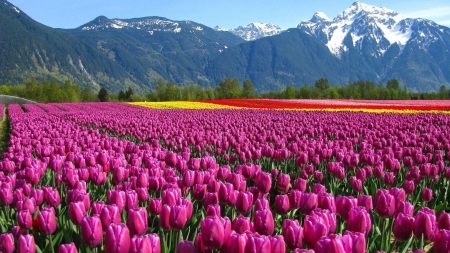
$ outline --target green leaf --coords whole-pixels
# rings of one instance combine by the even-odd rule
[[[402,244],[399,249],[399,253],[406,253],[408,250],[411,244],[414,237],[412,235],[408,240],[403,243]]]

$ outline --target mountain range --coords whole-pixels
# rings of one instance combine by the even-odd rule
[[[357,1],[333,19],[320,12],[314,14],[310,20],[299,23],[297,27],[284,30],[274,24],[254,23],[229,30],[218,27],[213,28],[191,21],[176,21],[161,17],[148,17],[129,19],[111,19],[101,16],[75,29],[62,29],[50,28],[35,21],[15,6],[4,0],[0,0],[0,80],[0,84],[15,84],[25,82],[28,78],[45,79],[55,79],[62,82],[67,79],[84,87],[90,87],[97,91],[102,86],[113,92],[130,87],[139,92],[153,91],[158,78],[179,85],[197,83],[203,86],[216,86],[221,79],[237,77],[241,82],[250,78],[258,92],[282,89],[289,85],[297,87],[314,83],[318,78],[327,77],[331,84],[346,85],[348,81],[367,80],[384,82],[395,77],[412,91],[437,91],[441,85],[450,86],[450,29],[425,19],[409,19],[394,11],[381,7],[368,5]]]

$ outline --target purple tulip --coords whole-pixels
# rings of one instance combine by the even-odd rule
[[[288,195],[277,195],[275,198],[275,209],[277,213],[283,215],[287,213],[290,209],[290,207]]]
[[[373,205],[372,196],[368,195],[359,195],[357,198],[357,205],[360,206],[364,207],[369,211],[373,209]]]
[[[156,234],[153,233],[151,234],[144,235],[144,237],[150,244],[152,251],[149,252],[153,253],[160,253],[161,251],[161,245],[159,236]]]
[[[272,177],[270,173],[262,172],[260,172],[256,177],[255,181],[255,185],[260,192],[264,194],[268,193],[270,191],[272,184]]]
[[[220,186],[218,194],[219,198],[219,201],[222,203],[227,204],[231,203],[229,201],[231,194],[234,190],[234,188],[233,184],[229,183],[224,183],[226,184],[221,183]]]
[[[399,202],[398,203],[396,207],[395,214],[396,217],[399,213],[403,213],[404,214],[412,217],[413,215],[414,209],[414,205],[410,204],[412,203],[406,202],[401,201]]]
[[[85,216],[82,220],[81,225],[81,234],[83,241],[87,246],[91,247],[95,247],[101,244],[103,237],[103,232],[102,225],[101,221],[99,217],[89,217]]]
[[[381,189],[383,190],[378,190],[376,191],[375,202],[375,208],[380,217],[385,218],[392,217],[395,211],[395,206],[396,208],[395,201],[395,197],[391,194],[387,191],[389,190]]]
[[[396,240],[401,241],[405,241],[409,239],[412,235],[413,232],[414,218],[406,214],[400,213],[396,216],[393,228],[393,233]]]
[[[130,250],[129,253],[150,252],[152,252],[152,250],[150,242],[147,237],[136,235],[131,238],[130,246]]]
[[[188,219],[187,212],[187,207],[183,205],[173,205],[175,206],[171,206],[170,213],[169,223],[171,228],[177,230],[181,230],[185,225]]]
[[[0,234],[0,252],[5,253],[10,253],[14,252],[14,238],[13,234],[9,233],[3,233],[5,234]]]
[[[184,240],[182,242],[181,240],[178,244],[176,253],[196,253],[195,245],[190,241]]]
[[[300,204],[300,208],[301,213],[306,214],[308,214],[318,206],[318,199],[317,194],[308,192],[306,192],[302,194]]]
[[[170,224],[170,217],[171,209],[173,206],[173,205],[171,206],[167,205],[163,205],[161,210],[159,220],[161,228],[168,230],[172,229],[171,225]]]
[[[26,235],[19,235],[18,243],[18,247],[17,252],[20,253],[34,253],[36,252],[36,248],[35,241],[33,235],[29,234],[24,234]]]
[[[1,188],[0,191],[0,203],[3,205],[9,205],[13,203],[13,193],[11,188]]]
[[[271,246],[271,252],[284,253],[286,252],[286,245],[284,239],[284,237],[280,235],[275,235],[277,236],[273,236],[269,237]]]
[[[159,215],[161,211],[162,206],[161,203],[162,203],[161,199],[157,198],[151,198],[149,204],[149,213],[153,215]]]
[[[286,174],[282,173],[281,172],[278,176],[276,185],[278,192],[283,193],[281,194],[287,193],[290,187],[290,176]]]
[[[303,233],[304,232],[302,226],[292,225],[285,228],[283,228],[283,234],[285,239],[286,245],[287,245],[289,249],[293,250],[296,248],[300,248],[302,247]]]
[[[32,217],[29,211],[27,210],[21,210],[23,211],[19,211],[19,214],[18,212],[17,217],[18,223],[21,229],[30,229],[32,226]]]
[[[433,197],[433,193],[432,189],[428,188],[424,188],[422,191],[421,196],[423,201],[428,202],[430,202],[431,201]]]
[[[201,236],[203,244],[207,247],[213,249],[217,249],[223,246],[226,241],[225,238],[225,229],[223,223],[220,218],[219,216],[207,216],[206,218],[202,220],[200,224],[201,230]]]
[[[222,252],[227,253],[245,253],[246,243],[247,245],[248,238],[247,234],[241,234],[233,232],[232,233],[229,239],[226,243],[224,247]],[[200,250],[200,252],[205,252],[201,250]]]
[[[130,233],[126,225],[122,223],[118,224],[110,224],[107,229],[106,232],[105,240],[104,245],[105,249],[105,253],[128,253],[130,249],[131,243]]]
[[[326,209],[332,212],[336,212],[336,207],[334,195],[324,192],[318,194],[318,208],[325,209]]]
[[[355,232],[359,232],[364,234],[366,235],[369,233],[372,226],[372,223],[370,215],[366,209],[367,208],[361,207],[355,207],[350,210],[349,215],[347,222],[347,230]]]
[[[53,234],[56,230],[57,225],[56,224],[56,214],[52,206],[45,206],[41,211],[38,216],[38,219],[39,231],[44,234]]]
[[[262,236],[256,233],[248,237],[247,243],[246,244],[246,248],[245,252],[264,253],[270,253],[272,249],[270,238],[266,236]]]
[[[59,247],[59,248],[58,252],[61,253],[78,253],[76,246],[73,242],[69,244],[61,244]]]
[[[324,236],[328,235],[329,231],[328,225],[324,223],[323,220],[315,216],[307,215],[305,218],[303,226],[304,226],[303,230],[304,240],[307,246],[310,248],[314,247],[314,246],[322,236]]]
[[[357,207],[357,199],[351,196],[337,196],[336,199],[336,213],[340,216],[345,220],[348,220],[349,213],[352,208]]]
[[[254,214],[254,227],[255,231],[262,235],[272,235],[274,231],[274,221],[272,213],[269,209],[263,209],[265,210],[256,211]]]
[[[434,210],[430,209],[426,207],[422,207],[416,215],[414,223],[413,232],[416,239],[420,239],[423,234],[424,238],[424,241],[428,242],[432,242],[434,239],[435,234],[437,231],[437,227],[436,218]]]
[[[100,219],[102,224],[102,228],[105,232],[111,223],[117,224],[121,223],[121,221],[119,209],[116,205],[112,204],[114,205],[105,205],[101,211],[100,215]]]
[[[253,203],[253,194],[250,192],[241,192],[243,191],[239,192],[236,201],[236,208],[239,213],[243,214],[247,213],[251,210]]]
[[[406,194],[408,194],[408,195],[413,193],[415,189],[415,185],[414,181],[410,180],[405,180],[404,185],[403,183],[403,188]]]
[[[80,225],[83,217],[86,215],[86,212],[84,203],[80,201],[76,202],[71,202],[69,205],[69,216],[73,224],[78,225]]]
[[[438,221],[438,229],[443,229],[450,230],[450,213],[444,212],[443,210],[440,215]]]
[[[443,252],[447,253],[450,252],[450,230],[442,229],[438,231],[435,236],[434,241],[433,248],[434,246],[434,252]]]
[[[91,216],[98,215],[100,215],[102,210],[105,205],[106,204],[102,201],[96,201],[92,203],[91,208]]]
[[[236,233],[241,234],[242,234],[247,231],[254,232],[254,226],[250,219],[250,218],[240,215],[237,217],[236,217],[232,223],[232,228]]]

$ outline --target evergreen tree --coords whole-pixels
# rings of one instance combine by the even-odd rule
[[[130,99],[134,93],[131,87],[130,86],[124,94],[125,101],[126,100],[130,100]]]
[[[285,90],[285,95],[283,96],[287,99],[295,99],[295,88],[293,86],[289,85],[290,86],[287,86]]]
[[[107,91],[103,86],[98,93],[98,98],[100,101],[101,102],[107,102],[109,100],[109,96]]]
[[[126,98],[124,97],[126,97],[124,92],[122,91],[124,90],[120,90],[118,94],[118,100],[121,101],[125,100]]]
[[[330,87],[329,82],[327,78],[321,78],[315,81],[314,87],[319,93],[319,97],[322,97],[326,89],[328,89]]]

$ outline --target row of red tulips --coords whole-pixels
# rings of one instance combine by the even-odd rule
[[[314,113],[244,112],[243,116],[251,115],[264,121],[245,122],[246,118],[228,111],[214,112],[202,111],[190,118],[182,117],[186,112],[181,110],[168,113],[116,104],[107,105],[89,104],[71,106],[63,105],[41,107],[28,106],[25,114],[19,107],[9,106],[12,128],[11,146],[2,162],[0,202],[5,205],[5,222],[1,226],[14,232],[1,236],[16,239],[18,252],[31,252],[33,247],[49,250],[62,243],[60,250],[76,250],[68,241],[85,242],[78,250],[104,250],[108,252],[136,252],[150,248],[154,251],[205,252],[219,249],[224,252],[283,252],[287,249],[299,252],[360,252],[380,250],[405,250],[434,245],[434,250],[448,250],[449,226],[446,200],[449,185],[448,152],[448,116],[438,115],[403,116],[405,120],[424,119],[424,123],[416,127],[423,135],[408,132],[410,125],[386,114],[387,124],[403,126],[399,132],[385,131],[379,126],[366,123],[374,120],[364,114],[340,113],[338,117],[362,117],[345,126],[336,118],[330,118],[336,125],[319,131],[294,124],[283,125],[283,120],[290,120],[300,116],[323,117],[325,121],[334,114]],[[127,140],[143,131],[148,138],[158,137],[142,143],[116,139],[78,125],[94,125],[111,131],[129,126],[124,132]],[[235,130],[229,125],[216,125],[219,121],[212,114],[225,116],[239,127]],[[30,229],[29,215],[37,221],[36,229]],[[274,132],[263,132],[268,122]],[[354,127],[369,126],[365,130]],[[390,190],[376,190],[379,186]],[[391,233],[396,240],[391,243]],[[357,135],[361,140],[354,143]]]

